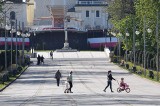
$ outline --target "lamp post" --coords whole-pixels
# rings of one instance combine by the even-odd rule
[[[33,56],[34,50],[34,40],[36,35],[35,31],[37,30],[33,30],[31,40],[32,38],[32,43],[31,52]]]
[[[135,43],[135,20],[133,18],[133,50],[134,60],[134,64],[133,69],[135,69],[135,60],[136,62],[135,57],[135,50],[136,52]]]
[[[13,36],[14,29],[12,29],[12,24],[11,26],[11,32],[10,30],[11,36],[11,72],[12,70],[12,62],[13,64],[12,59],[12,48]]]
[[[143,32],[144,44],[144,54],[143,58],[144,62],[144,75],[146,78],[146,17],[144,15],[143,24],[144,24],[143,28]],[[147,31],[149,33],[153,32],[152,31],[152,30],[148,28]]]
[[[144,66],[143,64],[144,68],[144,75],[146,78],[146,63],[145,65],[146,58],[145,60],[146,56],[146,52],[145,54],[146,48],[146,39],[145,41],[146,35],[146,30],[145,32],[146,28],[146,17],[144,15],[143,24],[144,24],[143,28],[143,32],[144,44],[144,49],[143,53],[144,57],[143,55],[144,60],[143,58],[144,62]]]
[[[104,31],[104,28],[103,30],[103,36],[105,37],[105,41],[104,46],[106,50],[106,35]]]
[[[19,31],[16,32],[16,37],[19,36],[21,35],[21,32]],[[20,46],[19,45],[20,41],[20,38],[18,37],[18,40],[19,42],[17,46],[19,46],[19,48],[20,51]],[[17,64],[18,62],[18,53],[17,54]],[[21,64],[21,62],[19,61],[20,66]],[[18,51],[18,47],[17,50]]]
[[[146,76],[146,26],[145,17],[144,15],[144,18],[143,22],[144,20],[143,33],[144,45],[143,44],[144,47],[143,56],[143,60],[144,74],[145,78]],[[135,31],[136,35],[139,35],[141,33],[137,30]],[[151,33],[152,31],[149,27],[147,30],[148,33]]]
[[[22,38],[22,66],[24,62],[24,39],[26,35],[23,33],[21,34]]]
[[[5,22],[5,71],[7,71],[7,34],[8,32],[6,31],[10,30],[10,27],[6,24],[6,20]]]
[[[18,55],[17,50],[17,19],[16,22],[16,34],[15,32],[16,36],[16,69],[18,68],[17,59],[18,61],[17,57],[17,53]]]
[[[119,43],[120,41],[119,37],[117,37],[117,32],[111,32],[112,35],[114,36],[116,36],[117,39],[117,42],[119,47],[119,50],[117,46],[117,63],[119,59],[118,59],[118,54],[119,54],[120,57],[120,43]],[[119,53],[118,53],[119,52]]]
[[[26,32],[28,33],[23,33],[21,34],[22,38],[22,62],[24,65],[24,53],[25,47],[24,40],[25,42],[25,37],[29,37],[30,35],[30,33]]]
[[[128,46],[127,41],[128,41],[127,37],[129,37],[129,34],[127,30],[125,36],[126,34],[125,38],[126,36],[126,64],[128,60],[127,52],[128,52],[127,48],[128,50]]]
[[[120,63],[121,55],[121,41],[122,33],[119,32],[118,34],[119,38],[118,36],[119,48],[119,61]]]
[[[156,35],[157,49],[157,81],[159,81],[159,35],[158,37],[159,31],[158,32],[159,29],[159,20],[158,22],[159,18],[159,11],[157,11],[157,17],[156,30]]]

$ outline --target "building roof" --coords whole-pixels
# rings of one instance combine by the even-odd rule
[[[78,0],[77,4],[75,5],[78,6],[108,6],[108,3],[104,0]]]
[[[78,7],[79,6],[108,6],[108,4],[78,4],[74,5]]]

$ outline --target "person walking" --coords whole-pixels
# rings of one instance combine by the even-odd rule
[[[50,56],[53,60],[53,51],[50,52]]]
[[[57,86],[59,86],[61,75],[60,71],[59,70],[55,73],[55,77],[57,81]]]
[[[40,65],[41,58],[39,54],[38,53],[37,61],[37,65]]]
[[[67,78],[68,82],[70,86],[68,90],[71,92],[69,93],[73,93],[71,89],[72,89],[73,85],[72,81],[73,83],[72,74],[72,70],[69,74],[69,76]]]
[[[102,91],[106,92],[106,90],[110,85],[110,89],[112,93],[113,92],[112,87],[112,80],[117,80],[113,78],[112,75],[111,70],[109,70],[108,73],[107,77],[108,79],[108,83],[104,90]]]
[[[41,63],[45,64],[44,63],[44,59],[43,54],[40,58]]]

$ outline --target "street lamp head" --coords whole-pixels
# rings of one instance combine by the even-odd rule
[[[129,36],[129,33],[127,31],[126,36]]]
[[[11,29],[10,33],[13,33],[17,31],[13,28],[14,29]]]
[[[10,30],[11,29],[7,24],[5,27],[6,30]]]
[[[139,35],[141,33],[139,31],[135,31],[136,35]]]
[[[19,31],[17,31],[17,35],[20,36],[21,34],[21,32]]]
[[[122,33],[119,32],[118,35],[121,36],[122,36]]]
[[[110,33],[114,36],[116,36],[116,33],[112,32]]]
[[[22,33],[21,35],[22,37],[26,37],[26,34]]]
[[[26,37],[30,37],[30,33],[26,33]]]
[[[148,33],[151,33],[152,31],[149,27],[147,30]]]

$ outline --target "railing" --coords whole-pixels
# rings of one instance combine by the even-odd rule
[[[87,1],[78,1],[77,4],[84,5],[103,5],[108,3],[104,1],[89,1],[85,0]]]

